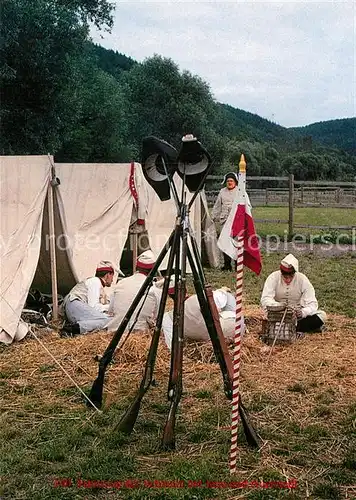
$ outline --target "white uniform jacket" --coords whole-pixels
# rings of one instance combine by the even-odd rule
[[[197,341],[208,341],[210,338],[200,307],[197,295],[192,295],[185,301],[184,324],[184,338]],[[224,337],[231,342],[234,338],[236,318],[235,320],[235,312],[236,306],[235,299],[231,294],[220,289],[213,292],[214,301],[217,307],[219,314],[219,318]],[[162,326],[166,344],[171,349],[173,326],[173,311],[169,311],[164,314]],[[244,318],[242,318],[242,324],[241,333],[243,334],[245,329]]]
[[[318,303],[315,294],[314,287],[306,276],[300,272],[296,272],[293,279],[289,285],[284,282],[280,271],[275,271],[268,276],[265,282],[261,298],[261,305],[264,310],[269,306],[281,305],[284,304],[288,306],[301,308],[302,316],[304,318],[316,314],[318,311]]]
[[[122,279],[115,285],[110,304],[109,313],[113,314],[113,317],[107,327],[108,331],[115,331],[119,326],[146,278],[145,274],[136,273],[130,277]],[[144,304],[134,327],[134,331],[139,330],[145,331],[148,327],[147,320],[155,316],[157,302],[151,287]],[[135,320],[137,313],[141,306],[145,296],[145,294],[135,311],[131,317],[128,327],[129,329]]]
[[[65,298],[64,300],[63,309],[68,302],[72,302],[74,300],[78,300],[87,304],[92,307],[96,310],[100,312],[107,312],[109,308],[109,304],[110,300],[106,295],[105,290],[99,277],[91,277],[76,284]]]
[[[211,216],[214,222],[221,224],[219,225],[224,225],[231,210],[232,205],[234,201],[238,191],[237,186],[233,189],[229,190],[230,189],[226,188],[221,189],[218,195],[212,210]]]

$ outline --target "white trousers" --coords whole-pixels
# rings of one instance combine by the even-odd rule
[[[80,333],[84,333],[98,329],[99,330],[105,328],[110,320],[110,317],[106,314],[97,310],[90,306],[86,303],[79,300],[74,300],[72,301],[68,301],[65,307],[66,316],[71,323],[78,323],[80,328]]]

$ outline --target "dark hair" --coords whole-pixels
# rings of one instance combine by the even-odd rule
[[[114,274],[114,271],[96,271],[95,276],[96,277],[102,278],[107,274]]]
[[[287,271],[280,269],[280,270],[283,276],[291,276],[295,274],[295,269],[293,267],[289,270],[291,271]]]
[[[148,268],[144,268],[138,265],[136,267],[136,271],[138,271],[143,274],[147,275],[151,272],[152,268],[146,269]]]

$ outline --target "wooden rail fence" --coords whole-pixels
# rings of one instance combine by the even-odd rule
[[[253,206],[289,206],[288,219],[255,219],[256,222],[288,224],[288,232],[291,237],[295,228],[350,230],[356,229],[356,215],[355,218],[355,225],[349,226],[344,225],[338,226],[334,226],[299,224],[294,223],[294,211],[295,207],[326,207],[349,208],[356,208],[356,182],[338,181],[298,181],[294,179],[294,174],[289,174],[289,176],[281,176],[277,177],[269,176],[246,176],[248,194]],[[214,176],[212,175],[207,177],[206,190],[206,195],[209,206],[213,205],[220,189],[222,176]],[[255,182],[266,184],[282,184],[282,187],[265,187],[257,189],[252,187]]]

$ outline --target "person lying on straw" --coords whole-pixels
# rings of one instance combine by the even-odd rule
[[[297,322],[297,331],[302,333],[309,332],[322,332],[326,319],[326,313],[318,308],[318,304],[313,286],[307,277],[299,271],[299,264],[297,259],[293,254],[289,254],[280,262],[280,269],[271,273],[267,278],[265,282],[261,298],[261,305],[266,313],[268,306],[281,306],[294,308]]]
[[[184,338],[197,341],[208,341],[210,338],[200,307],[197,295],[186,296],[185,302],[184,319]],[[219,318],[224,336],[228,341],[233,341],[235,329],[235,311],[236,307],[235,298],[226,286],[212,292],[219,315]],[[165,342],[168,348],[171,349],[173,329],[173,309],[164,314],[163,319],[162,326]],[[174,277],[172,277],[169,286],[168,294],[175,301],[175,296]],[[242,334],[245,329],[244,321],[242,317]],[[159,289],[160,283],[156,283],[156,290]],[[159,298],[159,294],[156,296]]]

